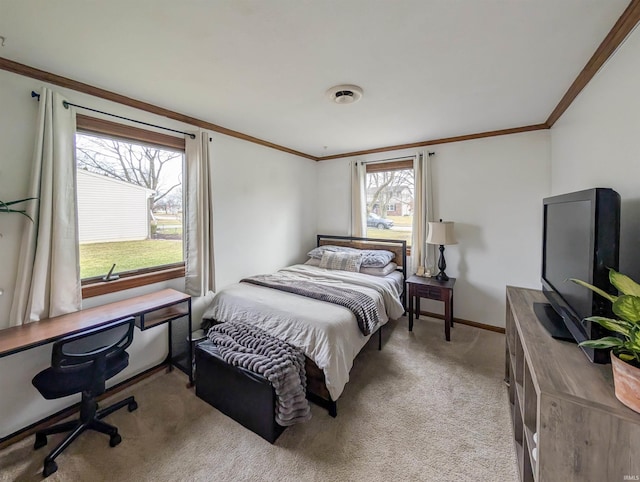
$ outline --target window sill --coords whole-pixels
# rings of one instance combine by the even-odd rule
[[[147,273],[122,277],[116,280],[106,282],[102,281],[93,281],[82,286],[82,298],[84,299],[124,290],[186,276],[185,275],[185,266],[178,266]]]

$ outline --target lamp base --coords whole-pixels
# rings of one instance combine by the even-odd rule
[[[439,249],[440,253],[439,261],[438,263],[439,273],[434,277],[439,281],[448,281],[449,277],[445,274],[446,264],[444,253],[445,248],[444,245],[440,245]]]
[[[449,279],[449,277],[443,272],[441,272],[433,278],[437,279],[439,281],[448,281]]]

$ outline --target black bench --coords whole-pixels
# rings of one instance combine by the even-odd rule
[[[274,389],[268,380],[257,374],[243,368],[230,365],[215,353],[211,340],[197,344],[195,352],[196,375],[196,395],[214,407],[271,443],[275,441],[285,428],[275,422],[275,409],[276,397]]]

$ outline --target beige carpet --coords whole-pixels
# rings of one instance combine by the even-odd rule
[[[157,375],[115,396],[119,399],[131,392],[138,399],[139,409],[131,414],[125,409],[109,416],[106,420],[118,426],[123,439],[119,446],[110,449],[107,436],[86,432],[57,459],[59,470],[47,479],[53,481],[235,481],[239,480],[292,481],[513,481],[518,478],[506,389],[503,382],[504,362],[504,335],[460,325],[455,326],[449,344],[444,339],[442,321],[417,319],[413,334],[408,332],[406,318],[402,319],[385,329],[383,351],[377,351],[377,340],[372,340],[360,354],[351,373],[351,379],[338,403],[338,417],[334,419],[316,405],[312,407],[313,418],[310,422],[287,429],[273,446],[196,397],[193,391],[185,388],[187,378],[178,371]],[[33,436],[0,451],[0,480],[40,480],[41,462],[58,438],[53,436],[47,447],[32,451]]]

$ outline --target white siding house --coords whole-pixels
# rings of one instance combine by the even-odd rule
[[[146,188],[82,170],[77,170],[77,184],[79,239],[80,243],[87,243],[134,240],[148,239],[150,227],[148,205],[148,199],[154,192]]]

